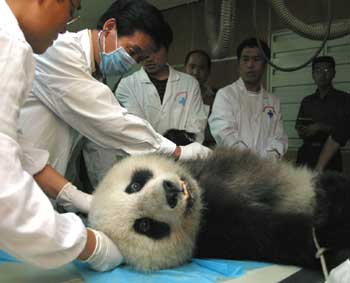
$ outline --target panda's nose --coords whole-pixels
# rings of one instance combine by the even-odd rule
[[[163,182],[163,187],[165,191],[166,198],[168,205],[172,208],[176,207],[178,200],[178,196],[181,191],[179,187],[176,184],[171,181],[167,180],[166,180],[164,181]]]

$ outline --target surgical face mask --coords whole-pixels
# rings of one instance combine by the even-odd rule
[[[138,63],[127,53],[123,47],[120,47],[113,51],[108,53],[105,52],[105,37],[101,34],[105,31],[100,31],[98,35],[98,44],[100,56],[100,60],[99,67],[101,72],[104,77],[109,76],[120,76],[126,73],[130,70],[133,65]],[[102,47],[101,44],[101,39],[102,41]],[[117,47],[117,41],[116,44]],[[117,39],[117,34],[116,37]]]

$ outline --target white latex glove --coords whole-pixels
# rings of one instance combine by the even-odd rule
[[[349,283],[350,281],[350,261],[349,259],[347,260],[338,266],[331,270],[327,283]]]
[[[273,150],[272,151],[268,151],[267,154],[267,159],[274,161],[276,161],[280,160],[280,155],[277,151]]]
[[[61,205],[66,211],[71,212],[82,212],[87,214],[89,212],[90,206],[92,200],[92,196],[77,189],[74,185],[69,182],[63,186],[63,187],[59,193],[56,198],[57,204]]]
[[[123,261],[123,257],[115,244],[102,232],[87,228],[95,234],[96,241],[96,245],[94,251],[88,259],[84,260],[84,262],[87,262],[93,270],[101,272],[110,270],[120,265]]]
[[[197,142],[194,142],[185,146],[180,146],[181,148],[181,155],[179,156],[179,160],[193,159],[200,158],[204,158],[208,156],[212,151],[212,150],[208,148]]]

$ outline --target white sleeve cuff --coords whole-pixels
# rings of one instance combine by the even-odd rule
[[[168,155],[172,155],[174,152],[176,148],[176,144],[164,137],[160,135],[158,135],[158,137],[160,140],[160,146],[157,151],[159,153],[165,154]]]

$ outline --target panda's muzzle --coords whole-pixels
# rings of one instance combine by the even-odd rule
[[[178,186],[178,185],[171,181],[167,180],[166,180],[164,181],[163,182],[163,186],[165,193],[167,204],[168,204],[170,208],[175,208],[178,202],[179,195],[184,191]]]

